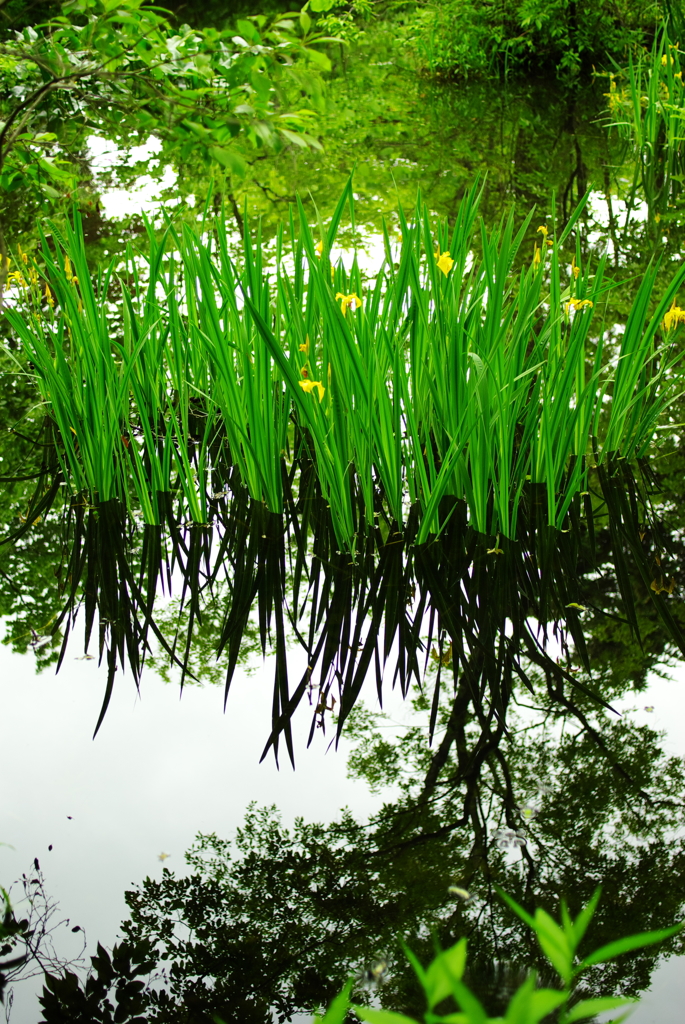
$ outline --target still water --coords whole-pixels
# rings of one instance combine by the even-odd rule
[[[33,858],[38,856],[48,894],[59,904],[53,924],[68,918],[70,925],[56,929],[55,947],[62,958],[81,953],[80,935],[71,935],[69,928],[79,923],[88,936],[88,953],[94,953],[96,942],[113,945],[127,911],[122,894],[148,875],[159,880],[165,867],[181,875],[189,871],[182,858],[198,831],[233,838],[249,803],[276,804],[287,826],[300,816],[308,821],[331,822],[345,805],[365,820],[392,794],[374,795],[363,782],[345,777],[349,744],[343,739],[336,753],[323,735],[306,751],[300,729],[296,773],[286,764],[278,771],[271,759],[259,764],[269,712],[271,665],[251,676],[240,673],[225,716],[222,712],[222,692],[215,687],[187,687],[182,695],[149,672],[139,698],[131,682],[122,680],[100,734],[93,742],[91,732],[98,715],[105,674],[92,663],[70,660],[57,678],[47,671],[36,677],[30,659],[1,650],[0,717],[5,725],[1,757],[3,839],[12,846],[0,848],[3,879],[17,878],[32,870]],[[652,679],[648,690],[621,706],[636,721],[662,731],[664,750],[685,757],[685,678],[679,669],[672,679]],[[684,962],[676,957],[656,968],[649,991],[631,1017],[635,1024],[680,1024],[685,985]],[[36,997],[43,980],[38,977],[15,986],[11,1020],[18,1024],[35,1024],[39,1018]],[[407,707],[398,700],[390,700],[392,721],[400,724],[407,719]]]
[[[70,934],[70,926],[81,925],[88,936],[89,953],[99,941],[112,946],[126,912],[123,892],[146,876],[161,877],[163,868],[185,872],[183,854],[199,831],[231,838],[242,822],[248,803],[276,804],[288,826],[299,816],[309,821],[332,821],[346,804],[364,818],[381,804],[363,783],[346,778],[345,740],[337,751],[329,749],[330,738],[317,735],[315,744],[305,749],[307,722],[301,721],[296,772],[286,763],[279,772],[272,757],[259,764],[269,721],[272,666],[268,662],[253,675],[236,677],[227,714],[223,715],[223,692],[217,687],[187,687],[182,695],[149,672],[140,698],[130,680],[121,679],[101,733],[92,741],[106,674],[93,663],[70,659],[57,678],[49,670],[36,676],[31,660],[1,649],[0,719],[5,731],[1,755],[3,841],[10,845],[0,847],[2,879],[20,878],[38,856],[48,894],[60,904],[54,923],[68,917],[71,925],[57,929],[55,944],[61,956],[78,954],[80,936]],[[15,986],[12,1022],[35,1024],[39,1018],[35,993],[43,985],[41,978]]]
[[[92,741],[107,675],[72,642],[59,675],[34,673],[34,656],[3,649],[0,676],[2,814],[1,880],[19,877],[38,858],[46,892],[69,922],[54,933],[55,952],[62,960],[77,954],[83,928],[92,954],[98,941],[112,946],[128,913],[123,894],[148,876],[155,882],[190,873],[182,857],[198,832],[233,840],[251,802],[277,806],[287,828],[299,818],[332,826],[346,805],[355,819],[336,837],[305,832],[292,871],[266,824],[257,838],[254,884],[235,888],[223,913],[198,896],[191,911],[225,928],[224,944],[242,955],[259,936],[285,946],[296,932],[287,967],[297,993],[288,1008],[294,1015],[329,998],[347,975],[384,954],[396,934],[412,934],[429,947],[424,922],[446,937],[469,933],[484,986],[483,964],[496,958],[520,966],[522,941],[493,902],[491,879],[555,912],[559,894],[585,902],[600,882],[606,893],[597,933],[601,940],[669,923],[683,911],[682,759],[685,755],[685,701],[681,666],[666,680],[649,675],[649,689],[633,692],[629,682],[611,677],[613,637],[597,632],[608,698],[623,715],[601,719],[610,753],[630,773],[630,785],[617,782],[573,718],[556,721],[548,704],[523,692],[512,715],[512,737],[503,736],[482,770],[481,805],[456,832],[463,776],[433,783],[437,809],[426,809],[421,780],[432,776],[441,728],[430,753],[426,744],[428,708],[385,693],[386,720],[357,718],[353,733],[331,748],[332,722],[306,748],[311,716],[295,718],[295,773],[283,755],[279,770],[270,757],[260,764],[271,711],[273,665],[251,657],[253,672],[238,667],[224,715],[222,687],[188,685],[182,695],[148,668],[139,697],[130,678],[119,678],[102,729]],[[491,223],[511,201],[549,213],[552,189],[562,219],[590,184],[595,188],[583,243],[591,249],[609,246],[616,269],[639,267],[646,236],[644,211],[635,216],[619,253],[604,215],[606,195],[618,200],[621,154],[602,126],[601,82],[585,96],[570,96],[536,83],[514,90],[435,88],[377,62],[361,60],[336,87],[337,120],[324,159],[307,153],[259,165],[259,186],[244,186],[250,209],[271,232],[295,190],[306,191],[326,217],[355,161],[358,240],[378,239],[382,219],[421,188],[433,211],[454,215],[465,184],[487,171],[483,213]],[[609,988],[636,993],[651,984],[653,991],[631,1018],[638,1024],[680,1022],[685,972],[676,957],[660,968],[648,955],[620,965],[608,979]],[[40,979],[16,985],[11,1019],[17,1024],[34,1024],[40,1016],[34,996]],[[249,957],[249,1020],[271,1020],[271,1009],[252,997],[262,983],[267,1001],[278,989],[278,979],[261,980]],[[151,188],[125,211],[112,191],[102,204],[108,217],[155,210]],[[414,1009],[414,995],[397,970],[386,987],[395,1007]],[[476,901],[467,908],[449,905],[447,887],[467,880]],[[425,816],[417,854],[405,820],[418,807]],[[197,636],[197,664],[210,674],[206,632]],[[307,665],[294,647],[289,653],[291,677],[302,677]],[[179,890],[152,893],[168,914]],[[372,679],[362,692],[368,710],[379,710]],[[184,184],[164,170],[164,185],[183,197]],[[473,718],[466,717],[462,736],[477,747]],[[237,977],[242,960],[235,955],[230,967]],[[133,155],[144,164],[150,149]],[[656,797],[643,804],[642,789]]]

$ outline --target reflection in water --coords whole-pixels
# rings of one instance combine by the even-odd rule
[[[394,783],[393,797],[368,824],[347,812],[329,826],[299,821],[286,830],[275,808],[251,808],[232,843],[214,834],[199,836],[187,855],[187,873],[183,878],[165,869],[161,881],[147,880],[126,895],[131,917],[122,925],[123,939],[111,962],[97,957],[90,988],[93,1014],[116,981],[152,975],[155,983],[136,993],[136,1013],[150,1021],[211,1021],[213,1012],[227,1020],[269,1021],[307,1012],[327,1002],[350,976],[357,978],[357,998],[420,1017],[424,999],[397,943],[401,936],[424,963],[432,957],[434,936],[445,948],[465,934],[469,941],[469,984],[493,1015],[500,1012],[525,970],[539,966],[543,983],[551,979],[535,940],[495,892],[498,885],[531,911],[537,905],[558,916],[559,898],[565,898],[574,916],[601,884],[601,904],[581,948],[591,950],[621,935],[670,924],[682,911],[683,896],[678,881],[685,866],[682,794],[685,773],[681,759],[663,755],[658,735],[625,719],[616,724],[601,710],[587,712],[596,735],[574,729],[568,717],[557,715],[539,679],[535,686],[536,713],[510,714],[508,735],[484,750],[475,714],[469,714],[455,731],[450,699],[441,701],[434,749],[426,744],[430,703],[415,691],[413,721],[393,737],[387,718],[357,709],[349,720],[356,742],[351,769],[374,785]],[[586,975],[583,995],[634,994],[647,986],[659,949],[644,949],[616,959]],[[44,997],[46,1021],[69,1020],[84,991],[54,977]],[[502,848],[504,833],[522,837],[523,844]],[[532,805],[538,813],[524,825],[520,810]],[[621,766],[612,771],[606,755]]]
[[[109,675],[100,722],[111,696],[117,664],[128,664],[139,681],[147,648],[155,643],[154,661],[177,666],[181,682],[222,678],[228,692],[235,668],[254,648],[276,653],[272,731],[267,750],[283,733],[292,759],[290,719],[305,697],[313,709],[312,732],[338,707],[338,736],[370,673],[380,695],[389,680],[406,694],[431,663],[437,665],[430,728],[432,734],[442,691],[452,692],[455,723],[467,712],[476,716],[485,748],[507,735],[507,713],[520,691],[532,690],[532,675],[541,672],[550,701],[585,724],[585,709],[621,693],[629,678],[599,690],[589,673],[584,611],[589,605],[599,622],[621,613],[632,623],[648,625],[658,652],[668,640],[680,643],[680,628],[664,595],[643,584],[665,569],[643,524],[650,514],[642,481],[625,462],[595,475],[596,498],[603,497],[611,512],[586,503],[582,519],[580,497],[571,505],[572,530],[557,531],[547,525],[545,492],[532,485],[522,490],[517,543],[500,538],[497,557],[492,556],[491,541],[468,526],[466,505],[453,499],[439,540],[416,545],[412,514],[402,534],[389,521],[360,536],[357,559],[338,549],[332,517],[315,483],[286,501],[286,514],[269,513],[238,484],[216,508],[212,527],[186,526],[170,514],[164,527],[136,526],[114,502],[87,509],[77,499],[66,509],[61,571],[68,582],[54,630],[65,629],[58,667],[74,627],[83,617],[86,647],[97,624],[100,655],[107,658]],[[292,689],[288,682],[288,646],[299,644],[307,654],[307,671]],[[154,609],[175,575],[181,598]],[[524,824],[536,817],[534,806],[518,810]],[[444,669],[454,663],[454,684],[445,686]]]
[[[642,323],[656,284],[656,272],[645,274],[625,322],[618,320],[619,343],[591,322],[602,297],[604,261],[582,267],[579,241],[568,271],[558,253],[572,224],[559,237],[544,224],[532,231],[530,215],[517,233],[511,217],[492,233],[475,226],[481,190],[475,185],[463,200],[454,230],[431,228],[427,208],[418,205],[395,260],[389,241],[383,271],[351,312],[349,298],[363,291],[359,269],[328,260],[344,209],[355,210],[349,183],[318,246],[300,210],[299,233],[292,227],[290,273],[279,257],[274,283],[263,269],[260,243],[246,238],[241,268],[228,256],[225,224],[216,222],[205,236],[148,233],[147,281],[128,251],[121,325],[111,320],[107,284],[92,284],[78,221],[59,250],[43,247],[52,305],[27,281],[7,317],[29,355],[46,406],[38,487],[12,540],[19,541],[63,508],[62,608],[50,630],[30,628],[34,648],[65,627],[58,668],[79,609],[83,611],[86,653],[94,630],[109,670],[98,730],[108,706],[118,665],[128,664],[137,685],[151,640],[188,676],[195,627],[221,581],[226,602],[213,650],[225,658],[227,695],[255,607],[261,649],[273,638],[276,665],[271,738],[276,754],[281,736],[294,759],[290,720],[306,693],[315,710],[313,730],[339,702],[338,736],[372,670],[379,696],[388,677],[405,693],[421,676],[435,637],[438,665],[456,661],[454,714],[475,708],[486,743],[505,735],[507,710],[518,685],[531,689],[530,667],[544,671],[550,697],[582,719],[578,699],[607,700],[592,684],[583,623],[587,609],[619,593],[619,613],[638,636],[642,587],[669,640],[685,652],[685,639],[667,601],[676,586],[651,500],[656,487],[649,461],[658,417],[668,408],[676,324],[666,323],[685,269],[672,276],[647,326]],[[181,577],[180,613],[186,630],[166,636],[153,610],[160,590],[169,591],[174,574]],[[293,689],[288,681],[287,629],[307,653],[307,670]],[[441,683],[438,671],[430,724],[435,727]],[[532,232],[533,258],[522,255],[524,238]],[[606,563],[613,563],[615,584],[607,586]],[[574,671],[570,642],[586,677]]]

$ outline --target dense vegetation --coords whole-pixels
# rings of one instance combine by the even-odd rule
[[[354,974],[360,999],[414,1017],[424,1013],[423,984],[399,967],[399,933],[426,963],[434,954],[430,927],[444,949],[430,975],[442,995],[456,997],[459,1024],[501,1014],[531,965],[551,984],[545,958],[493,894],[497,883],[547,927],[545,951],[567,949],[560,982],[570,986],[577,933],[567,916],[562,940],[549,923],[562,898],[579,915],[600,883],[605,895],[588,929],[590,945],[669,923],[680,914],[682,760],[666,757],[651,730],[611,720],[610,702],[645,685],[648,670],[683,651],[682,575],[682,209],[684,92],[681,7],[626,0],[446,0],[388,5],[310,0],[303,10],[160,9],[136,0],[74,0],[28,8],[13,0],[0,6],[0,289],[4,294],[0,455],[3,467],[0,608],[13,646],[32,649],[39,667],[63,659],[70,633],[83,622],[110,666],[104,715],[118,669],[127,662],[138,685],[146,658],[183,681],[230,682],[236,665],[255,649],[277,653],[270,746],[294,757],[290,717],[309,698],[313,732],[331,722],[358,740],[350,770],[394,792],[376,820],[283,828],[275,811],[250,811],[233,853],[218,836],[198,837],[185,878],[169,874],[128,894],[131,916],[111,957],[101,946],[87,976],[42,955],[32,917],[15,918],[7,896],[0,939],[0,986],[35,962],[49,974],[42,1002],[45,1021],[269,1021],[320,1007]],[[394,742],[359,704],[368,675],[415,696],[418,721]],[[645,950],[588,975],[572,999],[635,994],[647,985],[657,952]],[[149,215],[106,216],[111,188],[133,189],[143,173],[161,189]],[[508,1010],[530,1024],[553,1008],[526,983]],[[307,673],[291,687],[287,651],[296,642],[307,651]],[[158,587],[181,575],[176,604],[156,608]],[[472,955],[462,987],[463,945],[452,945],[468,933]],[[373,1024],[391,1024],[368,1007],[358,1013]],[[584,1014],[569,1002],[566,1022]]]

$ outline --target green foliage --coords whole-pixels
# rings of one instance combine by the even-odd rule
[[[312,133],[316,128],[314,108],[322,106],[322,73],[329,69],[329,60],[317,45],[327,41],[308,24],[293,17],[259,15],[240,20],[232,30],[174,28],[159,9],[134,0],[114,4],[101,0],[65,0],[59,14],[34,27],[25,27],[0,43],[0,107],[3,123],[0,133],[0,194],[23,196],[23,203],[34,201],[43,210],[65,200],[94,206],[88,172],[84,175],[84,149],[90,136],[113,141],[125,152],[152,133],[163,146],[163,159],[188,163],[192,158],[230,178],[244,174],[246,152],[256,148],[321,147]]]
[[[625,54],[629,46],[654,30],[658,17],[656,6],[637,0],[598,0],[498,0],[482,3],[472,0],[433,0],[419,5],[403,31],[404,45],[410,48],[423,68],[430,74],[464,79],[475,74],[542,73],[551,71],[566,81],[590,71],[593,64],[604,66],[608,57]]]
[[[363,23],[374,15],[374,0],[325,0],[308,0],[303,9],[301,17],[309,17],[305,12],[309,9],[315,16],[317,30],[330,37],[334,37],[344,43],[350,45],[358,44],[364,33]]]
[[[564,529],[572,502],[586,488],[590,453],[598,464],[644,455],[669,399],[670,331],[661,344],[656,337],[685,273],[677,270],[652,313],[655,269],[646,272],[625,325],[614,370],[603,353],[604,335],[591,339],[592,318],[611,285],[604,282],[605,261],[567,275],[561,253],[574,221],[555,239],[544,224],[529,263],[521,256],[532,215],[515,231],[513,214],[491,232],[477,228],[478,185],[465,198],[452,233],[445,222],[433,229],[426,209],[418,204],[411,225],[403,219],[401,248],[386,234],[386,262],[372,285],[364,282],[357,264],[331,263],[331,252],[344,206],[352,194],[348,185],[319,247],[300,207],[300,237],[291,238],[295,272],[288,274],[280,242],[274,288],[263,266],[261,243],[246,236],[242,269],[229,256],[225,220],[215,226],[218,242],[169,227],[160,245],[150,229],[145,269],[129,252],[124,268],[116,259],[92,282],[81,228],[52,229],[56,247],[43,246],[44,284],[36,266],[11,272],[24,300],[6,315],[36,369],[37,386],[59,430],[59,462],[73,494],[86,496],[90,504],[118,499],[152,525],[162,522],[158,496],[172,492],[172,472],[178,470],[179,510],[199,525],[208,523],[208,495],[221,490],[221,456],[229,458],[252,498],[279,514],[283,509],[282,466],[311,456],[342,547],[355,551],[355,524],[347,478],[353,474],[370,528],[382,506],[389,520],[403,527],[408,503],[420,509],[419,544],[444,530],[443,500],[466,501],[468,521],[480,534],[514,539],[527,481],[545,488],[548,525]],[[125,273],[122,340],[112,338],[108,305],[116,271]],[[292,416],[307,448],[293,445]]]
[[[440,952],[425,970],[408,948],[407,956],[415,971],[425,994],[427,1009],[423,1019],[428,1024],[495,1024],[536,1024],[553,1011],[558,1011],[559,1024],[568,1024],[631,1004],[634,1000],[614,997],[583,999],[573,998],[579,981],[587,968],[607,961],[635,949],[662,942],[682,929],[682,924],[639,935],[628,936],[604,946],[577,962],[577,952],[595,910],[600,894],[598,889],[589,903],[573,921],[564,902],[561,907],[562,925],[557,924],[544,910],[538,909],[533,917],[502,891],[502,898],[533,930],[547,959],[556,972],[562,985],[553,988],[537,987],[535,974],[530,975],[513,995],[503,1016],[490,1018],[478,999],[463,982],[466,959],[466,939],[462,939],[450,949]],[[353,1006],[358,1017],[369,1024],[409,1024],[409,1018],[389,1011]],[[460,1012],[439,1015],[432,1011],[447,999],[454,1000]]]
[[[609,75],[609,91],[606,95],[609,108],[609,123],[626,142],[635,162],[633,176],[627,195],[625,233],[628,229],[628,222],[636,205],[646,201],[653,236],[659,236],[680,218],[683,204],[682,192],[685,179],[685,144],[683,134],[685,122],[685,87],[683,83],[684,65],[678,43],[672,43],[667,27],[663,26],[650,49],[637,49],[631,54],[627,67]]]

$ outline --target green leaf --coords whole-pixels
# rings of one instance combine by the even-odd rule
[[[449,949],[438,954],[426,970],[424,986],[429,1007],[431,1010],[443,1000],[454,993],[453,986],[455,980],[461,980],[466,962],[466,939],[462,938],[459,942]]]
[[[331,60],[323,53],[313,49],[307,49],[307,55],[310,61],[315,64],[323,70],[330,71],[331,67]]]
[[[588,904],[580,912],[573,925],[576,949],[578,947],[593,916],[601,895],[601,887],[598,887],[595,891]]]
[[[255,25],[250,21],[242,19],[238,19],[236,25],[238,32],[246,39],[253,43],[261,43],[261,38]]]
[[[636,1004],[640,1000],[624,997],[601,997],[597,998],[584,1000],[572,1007],[568,1013],[562,1019],[565,1024],[573,1024],[573,1022],[593,1017],[597,1014],[624,1006]]]
[[[293,132],[281,127],[280,132],[288,141],[301,148],[309,148],[306,140],[298,133]]]
[[[531,998],[528,1018],[526,1020],[526,1024],[536,1024],[564,1002],[566,998],[566,993],[550,989],[540,989],[533,992]]]
[[[534,918],[517,903],[514,899],[497,886],[495,888],[499,895],[518,916],[534,930],[536,930],[536,924]]]
[[[520,986],[511,999],[504,1019],[506,1024],[536,1024],[564,1002],[567,997],[566,993],[548,989],[536,990],[536,973],[531,973],[524,983]]]
[[[564,981],[569,982],[573,975],[573,951],[566,936],[561,928],[544,910],[537,909],[534,920],[534,928],[543,951]]]
[[[403,950],[406,956],[413,968],[421,985],[425,990],[426,984],[426,972],[416,956],[405,943],[401,942]]]
[[[536,978],[535,974],[531,974],[513,995],[508,1005],[505,1020],[506,1024],[536,1024],[532,1020],[530,1015],[531,1001],[535,986]]]
[[[470,1024],[469,1017],[464,1013],[453,1013],[439,1016],[426,1011],[424,1018],[426,1024]]]
[[[230,172],[239,176],[243,176],[246,171],[246,162],[235,149],[216,146],[210,146],[208,149],[209,155],[221,165],[230,171]]]
[[[310,9],[317,13],[327,12],[333,7],[335,0],[310,0]]]
[[[416,1024],[415,1020],[402,1014],[387,1010],[381,1010],[363,1006],[358,1006],[353,1004],[351,1007],[360,1019],[366,1021],[370,1024]]]
[[[345,1019],[349,1005],[349,998],[353,983],[353,980],[349,980],[342,991],[334,998],[323,1018],[321,1018],[321,1024],[342,1024]]]
[[[454,979],[452,985],[454,995],[459,1005],[466,1013],[469,1020],[469,1024],[486,1024],[487,1020],[487,1015],[482,1005],[477,998],[461,981]]]
[[[579,972],[590,966],[601,963],[632,950],[661,942],[675,935],[685,927],[685,922],[669,928],[642,933],[624,938],[605,945],[584,959],[578,966],[575,973]]]

